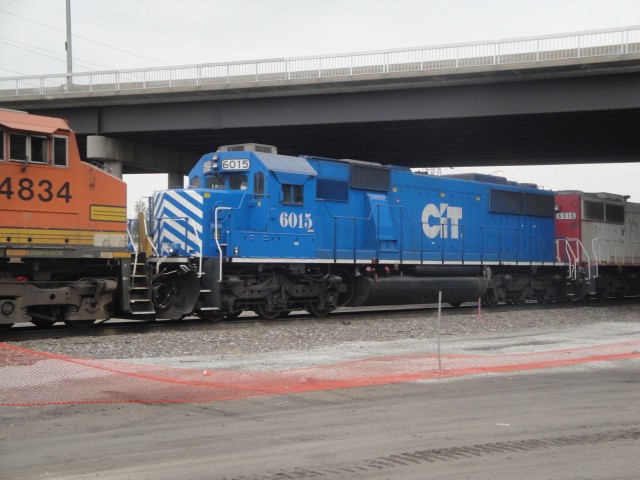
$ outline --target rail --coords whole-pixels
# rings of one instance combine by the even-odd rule
[[[218,221],[219,217],[218,214],[220,210],[227,211],[232,210],[232,207],[219,206],[215,208],[214,215],[214,237],[218,253],[219,253],[219,274],[218,283],[222,283],[223,274],[222,276],[223,258],[223,254],[221,245],[219,240],[220,238]]]
[[[580,262],[580,253],[582,253],[587,262],[587,273],[586,280],[591,280],[591,268],[592,264],[591,259],[586,249],[579,238],[563,238],[557,240],[557,245],[559,250],[560,242],[564,242],[565,258],[567,259],[568,269],[567,278],[573,280],[577,279],[578,266]]]
[[[620,28],[482,42],[320,56],[259,60],[225,63],[213,63],[167,67],[14,77],[0,77],[0,98],[28,96],[61,96],[86,93],[133,92],[154,89],[207,88],[224,87],[230,84],[272,82],[287,82],[341,77],[384,76],[449,69],[462,70],[472,68],[603,57],[625,57],[640,53],[640,25]]]
[[[137,273],[137,267],[139,251],[138,246],[134,240],[130,230],[130,225],[128,220],[127,222],[126,231],[127,233],[128,241],[132,248],[134,253],[133,268],[131,273],[131,277],[135,277]]]
[[[541,252],[547,251],[547,247],[556,243],[555,237],[522,236],[523,228],[497,226],[475,225],[458,225],[459,249],[453,249],[451,244],[441,238],[433,239],[428,238],[423,233],[427,222],[411,219],[406,209],[402,206],[386,205],[400,214],[394,216],[394,225],[400,226],[395,230],[398,236],[397,241],[402,247],[397,250],[400,261],[443,262],[450,261],[476,263],[531,263],[534,258],[539,261]],[[375,217],[375,209],[371,210],[368,217],[334,215],[323,201],[318,203],[325,205],[326,212],[331,217],[333,226],[331,251],[333,258],[341,258],[349,249],[353,260],[364,259],[369,251],[378,258],[381,251],[380,232],[380,222],[374,227],[376,232],[375,245],[370,249],[357,248],[367,236],[365,230]],[[339,231],[344,237],[352,235],[351,247],[347,249],[340,249],[338,235]],[[545,258],[544,263],[558,263],[557,259]],[[464,242],[468,238],[474,238],[479,240]],[[378,209],[384,206],[377,205]]]

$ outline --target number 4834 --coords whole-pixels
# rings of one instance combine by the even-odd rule
[[[69,182],[64,182],[60,187],[56,186],[50,181],[45,179],[35,182],[29,178],[14,179],[11,177],[5,177],[0,184],[0,196],[4,196],[10,201],[15,194],[20,200],[27,201],[38,200],[44,202],[50,202],[55,198],[64,200],[68,204],[72,197]]]

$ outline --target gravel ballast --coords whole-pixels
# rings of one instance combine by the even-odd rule
[[[275,352],[303,352],[344,345],[348,348],[357,344],[377,342],[388,344],[400,342],[407,344],[417,340],[425,340],[428,345],[437,337],[437,311],[433,309],[419,310],[400,310],[364,313],[357,316],[332,316],[319,320],[307,316],[284,322],[266,323],[243,322],[236,324],[203,324],[183,329],[178,327],[143,329],[139,332],[115,333],[111,335],[58,335],[54,338],[13,340],[8,343],[29,349],[76,356],[105,359],[139,359],[211,356],[221,358]],[[640,301],[618,304],[596,303],[585,305],[564,305],[547,308],[538,307],[515,309],[509,308],[483,309],[480,316],[475,308],[443,310],[441,321],[441,338],[446,341],[482,336],[499,338],[517,335],[535,335],[570,328],[580,330],[580,326],[608,323],[630,323],[640,325]]]

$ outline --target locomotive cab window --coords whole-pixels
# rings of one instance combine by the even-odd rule
[[[68,146],[66,137],[54,137],[53,141],[53,145],[54,149],[53,152],[53,162],[55,166],[62,167],[66,167],[68,164]]]
[[[213,175],[207,175],[206,178],[206,188],[216,190],[221,190],[225,189],[225,186],[224,179],[220,177]]]
[[[303,205],[303,185],[282,184],[282,201],[284,204],[297,205]]]
[[[49,162],[49,138],[45,136],[31,135],[16,133],[9,134],[9,156],[10,160],[19,161],[26,161],[36,163],[44,164]],[[65,158],[66,156],[66,146],[65,148]]]
[[[36,136],[30,136],[30,154],[29,161],[36,163],[47,163],[48,159],[48,142],[46,137]]]
[[[229,178],[229,190],[247,190],[248,186],[248,182],[247,175],[241,174],[237,175],[234,175]]]
[[[261,195],[259,194],[264,194],[264,173],[262,172],[258,172],[254,173],[254,194]]]
[[[23,134],[11,133],[9,140],[10,160],[23,161],[27,160],[27,136]]]

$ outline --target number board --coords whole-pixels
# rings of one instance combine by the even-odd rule
[[[224,159],[221,164],[223,170],[228,171],[245,171],[250,170],[250,159]]]
[[[72,197],[71,192],[71,187],[69,182],[53,182],[47,179],[43,179],[39,181],[27,177],[19,178],[13,178],[8,176],[0,180],[0,197],[4,196],[8,200],[19,200],[27,202],[31,201],[48,203],[57,199],[62,199],[65,203],[69,203]]]
[[[578,217],[577,216],[575,212],[560,212],[556,213],[556,218],[559,220],[574,220]]]

